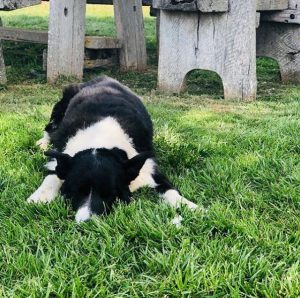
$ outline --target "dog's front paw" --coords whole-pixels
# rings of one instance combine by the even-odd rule
[[[49,145],[49,140],[46,138],[44,137],[42,138],[36,142],[36,144],[40,149],[44,151],[47,150],[47,149]]]
[[[56,196],[56,192],[55,192],[50,188],[40,188],[36,190],[27,200],[28,203],[48,203],[52,201]]]

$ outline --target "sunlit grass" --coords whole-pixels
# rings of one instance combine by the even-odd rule
[[[41,67],[41,46],[7,44],[4,52],[7,65],[9,82],[0,92],[0,297],[231,297],[280,297],[295,298],[300,296],[300,228],[299,224],[300,208],[300,135],[300,87],[292,84],[284,85],[280,83],[277,63],[267,59],[258,59],[259,88],[257,101],[250,103],[224,101],[221,81],[214,73],[194,71],[188,78],[188,91],[180,96],[166,95],[156,91],[155,19],[149,18],[146,22],[148,50],[154,59],[145,73],[120,73],[118,69],[98,69],[85,73],[85,81],[104,73],[118,79],[141,95],[152,117],[155,128],[154,144],[161,167],[186,197],[207,208],[208,213],[182,211],[184,219],[182,229],[177,229],[169,223],[176,211],[160,203],[158,196],[150,190],[145,189],[134,194],[135,201],[128,206],[120,206],[108,217],[95,218],[89,223],[78,225],[74,222],[74,212],[60,199],[46,206],[26,204],[25,200],[43,180],[45,156],[34,146],[47,122],[53,105],[61,95],[63,80],[52,86],[46,84]],[[32,8],[2,13],[6,24],[23,24],[29,28],[46,29],[46,4]],[[114,30],[111,7],[88,6],[88,29],[92,34],[102,22],[111,34]],[[25,25],[24,12],[28,21]]]

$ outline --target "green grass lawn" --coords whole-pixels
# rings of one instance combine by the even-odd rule
[[[300,291],[300,198],[300,119],[300,86],[280,84],[277,64],[267,59],[258,59],[259,92],[257,101],[252,103],[224,101],[221,82],[215,75],[205,72],[195,72],[189,77],[188,92],[180,96],[165,95],[156,91],[155,34],[155,19],[146,17],[146,25],[148,50],[151,57],[149,70],[142,74],[132,72],[120,73],[117,69],[89,71],[85,73],[85,81],[102,73],[115,77],[141,95],[152,116],[155,127],[155,145],[161,166],[188,199],[208,208],[207,214],[183,210],[183,228],[177,229],[169,223],[176,211],[160,203],[156,194],[146,188],[134,194],[135,202],[128,206],[118,206],[110,216],[98,218],[80,225],[74,222],[74,212],[59,199],[49,205],[29,205],[24,201],[40,184],[45,174],[43,167],[45,159],[35,145],[48,119],[53,105],[60,96],[62,87],[66,82],[62,80],[53,86],[47,85],[41,69],[41,54],[43,46],[5,43],[5,57],[8,67],[9,83],[0,89],[0,297],[243,297],[300,297]],[[0,14],[5,25],[41,29],[47,28],[47,5]],[[106,6],[89,6],[87,16],[87,33],[92,34],[114,35],[112,9]]]

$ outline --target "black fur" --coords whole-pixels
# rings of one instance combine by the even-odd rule
[[[126,87],[111,78],[101,77],[86,83],[68,86],[64,91],[62,99],[54,106],[50,121],[45,130],[49,133],[51,142],[55,149],[44,153],[48,156],[57,159],[56,175],[63,181],[61,192],[65,198],[69,200],[75,210],[86,204],[88,199],[90,208],[92,213],[101,214],[108,213],[116,199],[128,203],[132,200],[129,185],[138,175],[145,162],[149,158],[155,158],[152,144],[153,130],[151,119],[140,99]],[[134,147],[139,154],[129,160],[126,152],[118,148],[108,149],[101,148],[85,150],[77,153],[74,157],[62,153],[68,141],[77,131],[100,121],[109,115],[118,121],[124,131],[132,140]],[[161,194],[173,188],[166,177],[156,169],[153,178],[156,184],[156,190]]]
[[[114,117],[120,124],[126,133],[132,138],[135,149],[139,152],[148,151],[153,151],[152,141],[153,135],[153,128],[150,116],[139,98],[126,87],[114,80],[107,77],[102,77],[92,81],[65,89],[63,98],[54,108],[50,123],[56,123],[56,128],[51,130],[47,125],[46,129],[49,133],[53,144],[57,150],[62,151],[68,139],[75,134],[78,130],[88,126],[108,116]],[[72,94],[73,98],[69,98]],[[64,115],[62,119],[60,115]]]

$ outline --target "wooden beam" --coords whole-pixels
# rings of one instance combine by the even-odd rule
[[[273,10],[283,10],[288,8],[289,4],[289,0],[257,0],[257,9],[258,11]]]
[[[17,9],[34,5],[41,4],[41,0],[0,0],[0,10],[13,10]]]
[[[0,39],[4,40],[24,42],[28,42],[46,44],[48,43],[48,31],[42,31],[22,29],[14,28],[0,27]],[[85,48],[90,49],[118,49],[122,46],[120,41],[116,38],[107,37],[89,36],[85,36]]]
[[[90,4],[113,4],[113,0],[87,0],[87,3]],[[152,5],[152,0],[142,0],[142,5],[148,6]]]
[[[142,4],[141,0],[114,0],[114,7],[115,17],[117,36],[122,43],[122,47],[120,50],[120,64],[121,70],[133,70],[142,71],[146,69],[147,63],[146,45],[145,41],[144,28],[143,15],[142,8]]]
[[[283,23],[300,24],[300,10],[282,10],[284,11],[265,13],[263,13],[261,18],[263,22],[264,21],[275,22]]]
[[[198,9],[202,12],[224,12],[228,11],[228,0],[197,0],[197,5]]]
[[[85,27],[85,16],[86,0],[51,0],[50,3],[49,26],[48,51],[47,74],[48,83],[54,82],[60,75],[71,76],[81,79],[83,75],[84,51]]]
[[[5,40],[16,41],[38,43],[47,44],[48,42],[48,32],[44,31],[30,30],[19,29],[13,28],[0,27],[0,39]]]
[[[172,0],[174,1],[166,0],[153,0],[153,7],[159,9],[170,10],[191,11],[196,11],[198,10],[202,12],[224,12],[228,11],[228,0],[194,0],[190,1]]]
[[[168,0],[153,0],[153,7],[159,9],[170,10],[191,11],[195,11],[199,10],[203,12],[224,12],[228,11],[228,0],[193,0],[189,1],[175,0],[172,1]],[[280,10],[287,9],[289,5],[289,0],[257,0],[257,11],[264,10]],[[291,1],[297,1],[293,0]]]

